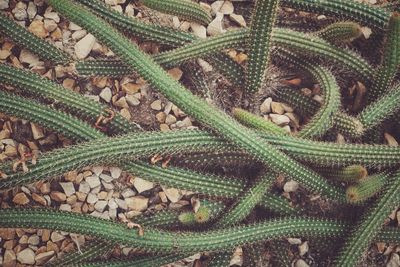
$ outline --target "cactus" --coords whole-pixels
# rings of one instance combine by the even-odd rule
[[[346,191],[347,199],[349,203],[361,203],[365,201],[373,196],[383,188],[387,182],[389,174],[385,173],[374,175],[365,178],[361,180],[355,185],[349,186]]]
[[[359,24],[352,22],[337,22],[327,26],[314,34],[330,42],[335,43],[348,43],[358,38],[362,35],[361,27]]]
[[[164,13],[177,16],[185,20],[196,22],[200,24],[208,25],[211,21],[211,15],[208,11],[203,8],[198,4],[191,1],[185,0],[165,0],[161,2],[156,0],[140,0],[144,5],[150,8],[158,11]]]
[[[365,178],[369,174],[368,173],[367,169],[363,166],[359,165],[352,165],[342,168],[334,168],[336,169],[328,168],[318,168],[318,172],[319,172],[325,177],[339,181],[345,182],[348,183],[355,183],[360,182],[360,180]]]
[[[37,36],[28,31],[23,27],[16,23],[11,19],[6,16],[3,12],[0,12],[0,32],[9,38],[14,42],[19,45],[29,50],[33,53],[38,55],[41,58],[49,61],[55,64],[66,64],[73,61],[73,60],[67,53],[60,50],[54,46]]]
[[[156,65],[150,57],[139,50],[137,46],[133,44],[122,35],[117,32],[108,24],[83,8],[79,5],[69,1],[57,1],[49,0],[49,4],[57,11],[65,15],[91,32],[102,42],[106,44],[126,63],[136,69],[140,75],[156,88],[185,112],[195,118],[200,122],[211,127],[226,138],[244,149],[268,165],[274,170],[284,173],[296,178],[300,182],[312,190],[321,191],[328,197],[343,201],[343,197],[342,192],[333,188],[317,174],[308,168],[294,161],[267,143],[260,141],[256,133],[242,126],[224,113],[194,95],[179,83],[171,78],[160,66]]]
[[[246,82],[245,91],[249,93],[254,93],[258,91],[263,84],[270,56],[271,36],[272,28],[274,25],[276,19],[279,0],[256,0],[251,21],[249,36],[247,40],[248,44],[247,44],[249,56],[246,77]]]
[[[356,266],[371,241],[375,238],[387,218],[393,210],[395,208],[400,204],[400,173],[398,171],[390,177],[388,182],[384,191],[378,200],[371,208],[367,210],[360,222],[355,226],[353,231],[345,243],[341,250],[340,255],[335,262],[335,266]]]

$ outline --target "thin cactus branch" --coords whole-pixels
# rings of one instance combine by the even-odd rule
[[[316,35],[330,42],[335,43],[348,43],[360,37],[362,34],[361,26],[357,23],[351,22],[337,22],[331,24],[320,30],[314,33]]]
[[[347,199],[349,203],[361,203],[372,197],[382,190],[382,189],[386,184],[390,175],[387,173],[382,173],[370,176],[369,176],[357,182],[357,184],[349,186],[346,191]]]

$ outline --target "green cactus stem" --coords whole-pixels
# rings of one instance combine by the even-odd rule
[[[239,108],[235,108],[233,111],[233,115],[239,122],[248,127],[262,131],[265,131],[272,134],[282,135],[286,135],[287,133],[284,129],[271,122],[264,119],[259,116],[253,114],[249,112]]]
[[[65,89],[60,85],[48,79],[40,77],[40,76],[32,72],[25,70],[16,68],[6,64],[0,64],[0,82],[7,85],[15,86],[20,90],[36,97],[46,99],[55,103],[60,103],[64,109],[71,111],[75,114],[84,119],[90,120],[93,124],[99,116],[110,117],[110,113],[106,111],[111,109],[110,108],[95,101],[83,97],[79,94],[70,90]],[[108,124],[114,132],[123,133],[127,133],[138,130],[138,126],[132,123],[130,123],[117,112],[115,112],[114,117]]]
[[[99,41],[104,43],[111,49],[126,63],[136,69],[139,74],[160,92],[173,102],[185,112],[192,116],[200,122],[211,127],[223,136],[237,145],[241,147],[260,160],[268,165],[274,170],[288,175],[294,178],[305,186],[313,191],[320,192],[330,198],[340,201],[344,201],[344,196],[341,191],[334,188],[315,172],[291,159],[284,154],[277,150],[271,145],[260,140],[256,133],[246,128],[238,123],[228,116],[222,111],[210,105],[194,95],[171,77],[147,55],[140,51],[138,47],[116,31],[108,24],[77,4],[70,1],[59,1],[49,0],[48,3],[57,11],[73,20],[77,24],[82,26],[95,35]]]
[[[212,18],[210,13],[198,4],[189,0],[166,0],[162,1],[154,0],[141,0],[141,4],[142,3],[149,8],[153,9],[166,14],[174,15],[185,20],[190,21],[196,22],[200,24],[207,25],[211,22]]]
[[[322,174],[325,177],[339,181],[345,182],[348,183],[355,183],[360,182],[360,180],[365,178],[369,174],[368,173],[367,169],[363,166],[359,165],[351,165],[343,168],[317,168],[318,172]]]
[[[252,16],[249,35],[247,40],[248,56],[245,91],[248,93],[255,93],[260,89],[264,81],[267,68],[269,63],[271,42],[271,33],[276,19],[279,2],[279,0],[256,0]]]
[[[104,135],[86,123],[79,120],[67,114],[60,112],[56,112],[52,109],[36,102],[36,101],[26,99],[22,97],[10,94],[0,90],[0,112],[13,116],[31,121],[49,129],[56,129],[61,134],[74,140],[79,140],[86,141],[98,138],[105,136]]]
[[[384,173],[381,174],[373,175],[360,180],[357,184],[349,186],[346,191],[346,196],[349,203],[361,203],[372,197],[378,193],[384,187],[388,180],[390,174]]]
[[[400,13],[396,12],[392,14],[392,15],[389,21],[388,31],[387,35],[387,39],[384,48],[384,52],[383,56],[382,63],[377,72],[374,76],[374,81],[370,87],[367,92],[367,104],[374,102],[377,99],[384,93],[388,91],[398,70],[400,63]]]
[[[363,25],[368,25],[380,29],[385,29],[388,23],[390,16],[390,12],[383,8],[375,7],[362,3],[354,1],[342,0],[328,0],[330,1],[322,0],[282,0],[282,5],[284,6],[309,12],[312,12],[320,14],[331,15],[335,17],[358,22]]]
[[[400,173],[396,172],[389,180],[384,191],[376,203],[374,203],[372,207],[368,209],[359,223],[355,226],[353,231],[345,243],[341,250],[340,255],[335,262],[335,266],[356,266],[361,259],[363,254],[367,249],[372,240],[376,237],[379,231],[387,218],[391,213],[400,203]]]
[[[330,42],[335,43],[348,43],[358,38],[362,35],[361,27],[358,23],[350,22],[337,22],[329,25],[319,31],[315,32],[314,34]]]
[[[41,58],[49,61],[55,64],[66,64],[73,61],[73,60],[67,53],[62,51],[46,41],[26,30],[26,29],[9,18],[2,12],[0,12],[0,32],[9,38],[14,42],[22,47],[27,49]]]

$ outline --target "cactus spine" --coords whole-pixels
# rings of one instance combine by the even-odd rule
[[[388,180],[389,175],[386,173],[382,173],[384,174],[379,174],[370,176],[358,181],[358,183],[354,185],[349,186],[346,191],[346,196],[349,203],[361,203],[372,197],[384,187]]]
[[[361,27],[359,24],[352,22],[338,22],[329,25],[314,34],[330,42],[335,43],[346,43],[351,42],[356,39],[359,38],[362,34]]]

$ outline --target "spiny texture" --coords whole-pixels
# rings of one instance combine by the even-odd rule
[[[198,4],[193,2],[190,0],[165,0],[161,1],[155,0],[140,0],[144,5],[152,9],[159,11],[163,13],[174,15],[185,20],[196,22],[201,24],[208,25],[211,21],[211,15],[208,11],[203,8]]]
[[[3,12],[0,12],[0,32],[9,38],[14,42],[19,45],[29,50],[33,53],[37,55],[41,58],[49,61],[55,64],[66,64],[73,61],[71,57],[67,53],[60,50],[54,46],[37,36],[28,31],[23,27],[16,23],[11,19],[6,16]]]
[[[391,84],[398,70],[400,63],[400,13],[395,12],[391,17],[389,23],[387,38],[386,43],[384,47],[384,51],[382,63],[375,76],[374,77],[374,81],[372,85],[367,92],[367,104],[372,102],[376,100],[379,96],[387,91]]]
[[[358,38],[362,35],[361,27],[359,24],[352,22],[337,22],[327,26],[314,34],[330,42],[337,43],[347,43],[352,41]]]
[[[32,100],[27,99],[1,91],[0,92],[0,112],[37,123],[49,129],[57,129],[58,132],[74,140],[81,140],[86,141],[98,138],[103,137],[103,134],[86,123],[79,120],[67,114],[60,112],[54,112],[54,110],[44,105],[38,103]]]
[[[373,196],[379,192],[380,192],[387,182],[390,175],[387,173],[383,173],[381,174],[373,175],[358,181],[358,183],[354,185],[348,187],[346,191],[346,196],[349,203],[361,203],[365,201]]]
[[[269,166],[274,170],[287,174],[314,191],[323,191],[326,196],[343,202],[343,195],[332,187],[315,172],[300,164],[294,161],[270,145],[261,140],[256,133],[242,126],[224,113],[194,95],[171,77],[147,55],[140,51],[137,46],[133,44],[127,39],[102,20],[75,3],[66,0],[60,1],[48,0],[54,9],[68,17],[77,24],[82,26],[95,35],[97,39],[105,44],[111,49],[126,63],[136,69],[138,73],[152,85],[184,111],[206,125],[211,127],[225,137],[244,149]]]
[[[201,233],[197,232],[182,232],[184,233],[164,231],[148,228],[145,232],[143,236],[140,236],[135,229],[129,229],[124,225],[110,221],[96,218],[88,215],[44,209],[0,209],[0,227],[51,229],[87,235],[99,238],[149,251],[180,252],[218,251],[225,250],[248,243],[255,243],[264,240],[268,240],[290,236],[337,237],[343,236],[346,232],[345,228],[347,224],[332,220],[309,218],[283,218],[250,225],[234,227],[219,230],[209,231]]]
[[[60,85],[48,79],[41,77],[35,73],[20,69],[4,64],[0,64],[0,81],[1,83],[17,87],[21,91],[31,94],[39,98],[43,98],[51,101],[55,103],[61,103],[64,109],[72,111],[83,119],[87,119],[94,123],[93,118],[97,118],[101,115],[108,118],[110,115],[107,111],[108,107],[97,102],[83,97],[79,94],[70,90],[65,89]],[[138,129],[136,125],[130,123],[122,117],[119,113],[115,112],[115,117],[109,122],[109,126],[120,133],[126,133],[134,131]]]
[[[248,127],[259,130],[268,132],[269,133],[280,135],[284,135],[288,133],[282,128],[278,126],[270,121],[268,121],[259,116],[253,114],[244,110],[239,108],[235,108],[233,111],[233,114],[236,119],[243,124]]]
[[[368,173],[367,169],[363,166],[359,165],[352,165],[342,168],[318,168],[318,172],[319,172],[325,177],[339,181],[345,182],[348,183],[355,183],[366,177]]]
[[[350,20],[354,20],[363,24],[372,26],[379,29],[385,29],[388,23],[390,17],[390,13],[386,9],[377,7],[373,7],[367,4],[361,3],[355,1],[343,0],[328,0],[330,1],[322,0],[282,0],[282,5],[285,6],[305,11],[312,12],[320,14],[321,13],[341,18]]]
[[[256,0],[252,16],[249,37],[247,40],[248,44],[248,61],[246,77],[246,83],[245,92],[252,93],[259,91],[264,81],[267,68],[269,63],[271,42],[271,33],[276,19],[279,0]]]
[[[318,111],[306,125],[300,131],[298,135],[300,137],[307,138],[320,137],[326,133],[333,125],[334,114],[336,114],[340,107],[340,89],[332,73],[326,69],[318,65],[306,62],[302,58],[295,54],[281,50],[279,54],[285,60],[294,64],[295,66],[308,72],[312,75],[313,79],[319,83],[323,93],[323,103]]]
[[[385,190],[376,203],[372,204],[373,206],[366,212],[361,220],[354,229],[354,230],[348,238],[344,246],[341,250],[340,255],[336,261],[334,266],[356,266],[357,264],[368,247],[369,243],[375,238],[387,218],[393,210],[393,209],[399,205],[400,201],[400,173],[396,172],[389,180]]]

